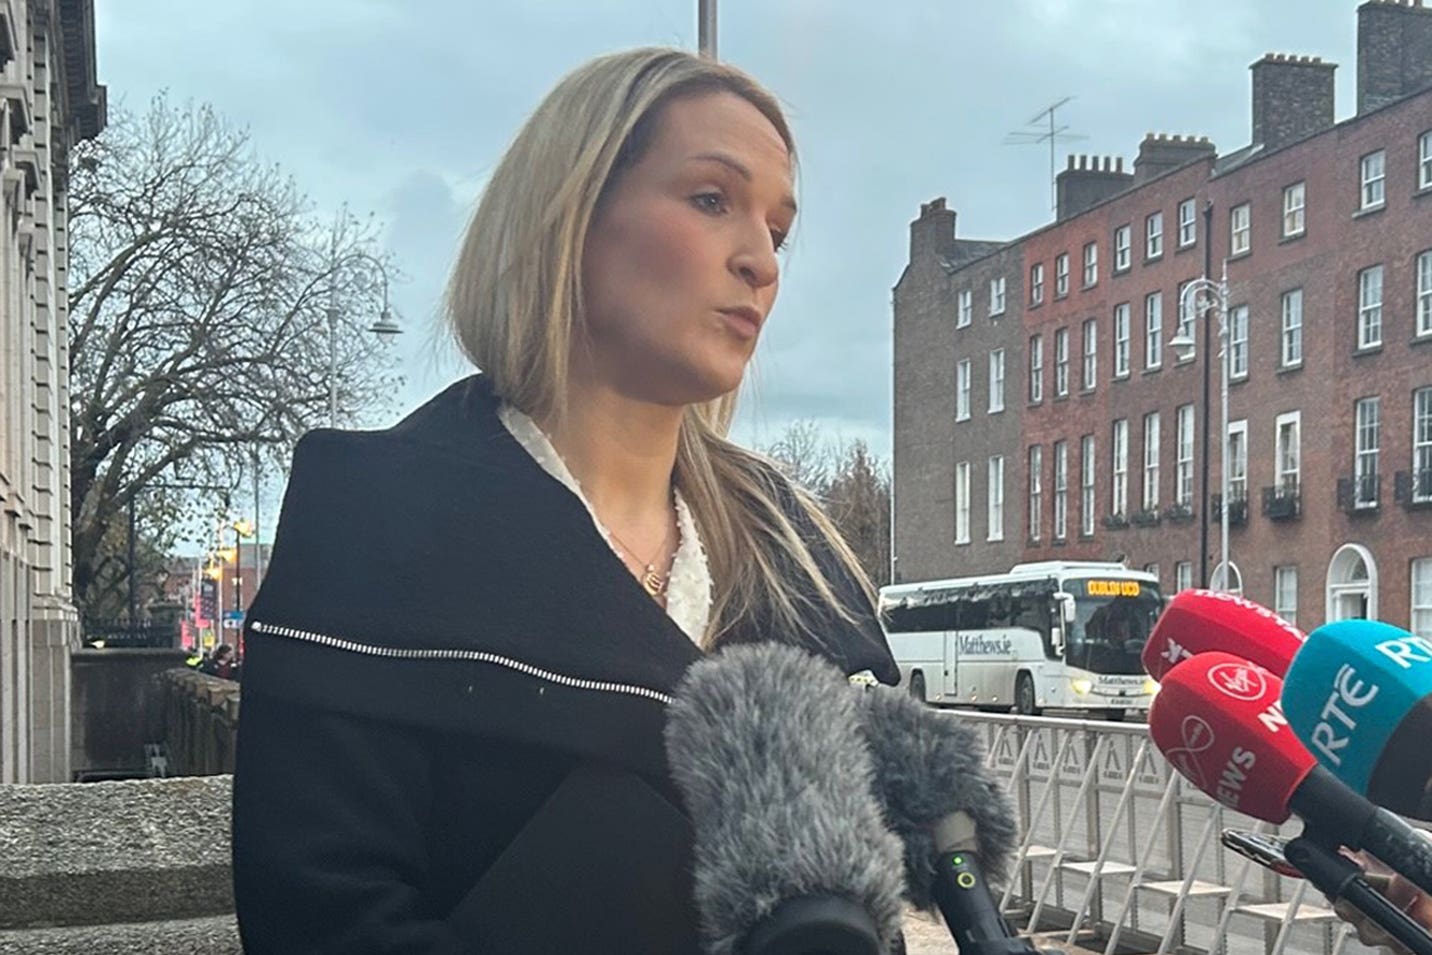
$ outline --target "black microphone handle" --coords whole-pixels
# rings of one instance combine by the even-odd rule
[[[1401,818],[1375,805],[1351,789],[1325,768],[1319,765],[1313,768],[1293,793],[1290,806],[1316,833],[1354,850],[1366,850],[1424,891],[1432,894],[1432,843]]]
[[[1000,913],[977,861],[972,853],[963,851],[948,851],[937,854],[932,894],[962,955],[1037,955],[1038,951],[1027,939],[1016,936]]]
[[[1309,882],[1335,903],[1341,898],[1347,901],[1415,955],[1432,955],[1432,935],[1373,888],[1362,876],[1362,870],[1354,863],[1339,853],[1304,835],[1291,840],[1284,849],[1287,859],[1302,872]]]

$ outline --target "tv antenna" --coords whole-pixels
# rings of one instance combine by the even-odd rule
[[[1025,126],[1037,128],[1012,131],[1006,135],[1003,145],[1028,145],[1048,142],[1049,154],[1051,201],[1051,209],[1057,214],[1056,148],[1058,143],[1087,139],[1085,135],[1069,132],[1069,125],[1057,125],[1056,113],[1073,100],[1075,96],[1066,96],[1037,113]]]

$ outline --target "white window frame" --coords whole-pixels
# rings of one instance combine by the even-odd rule
[[[1285,239],[1302,235],[1306,230],[1305,214],[1306,188],[1305,181],[1299,181],[1283,188],[1283,209],[1282,234]]]
[[[1083,349],[1082,374],[1082,386],[1085,391],[1093,390],[1097,384],[1097,319],[1089,318],[1082,323],[1082,345]]]
[[[1194,588],[1192,561],[1178,561],[1175,565],[1175,593]]]
[[[1228,500],[1225,505],[1232,501],[1248,501],[1247,476],[1248,450],[1247,435],[1247,419],[1229,422],[1226,449],[1229,465],[1229,477]]]
[[[1428,130],[1419,136],[1418,175],[1418,190],[1432,189],[1432,130]]]
[[[1097,240],[1085,244],[1083,251],[1083,287],[1088,288],[1097,284],[1098,278],[1098,249]]]
[[[1030,404],[1037,404],[1043,401],[1043,384],[1042,379],[1044,360],[1043,340],[1042,335],[1035,335],[1030,337],[1029,348],[1029,385],[1028,396]]]
[[[1114,333],[1114,365],[1113,374],[1115,378],[1127,378],[1130,372],[1131,326],[1131,309],[1129,303],[1122,303],[1115,306],[1113,317]]]
[[[1129,424],[1128,419],[1116,419],[1113,424],[1111,443],[1112,484],[1111,489],[1111,513],[1125,518],[1128,514],[1128,452]]]
[[[1186,299],[1184,293],[1188,286],[1195,280],[1191,279],[1179,283],[1177,287],[1177,295],[1176,304],[1177,314],[1176,335],[1194,336],[1194,326],[1197,318],[1198,310],[1196,302],[1197,295]]]
[[[1376,492],[1365,494],[1369,489],[1364,486],[1368,479],[1375,481],[1380,465],[1380,435],[1381,427],[1380,396],[1371,396],[1355,401],[1354,432],[1355,441],[1353,471],[1353,502],[1355,507],[1364,508],[1375,506],[1377,502]]]
[[[956,388],[957,405],[956,410],[956,421],[967,421],[971,418],[972,378],[971,358],[964,358],[957,361]]]
[[[973,308],[972,301],[972,288],[963,288],[957,294],[957,328],[967,327],[971,324]]]
[[[1155,370],[1162,367],[1162,334],[1163,328],[1162,305],[1162,291],[1156,291],[1146,295],[1144,304],[1145,320],[1145,370]]]
[[[1005,349],[993,349],[989,354],[988,413],[993,414],[1003,412],[1005,405],[1004,401],[1005,383]]]
[[[1378,150],[1360,157],[1360,211],[1378,208],[1385,204],[1385,150]]]
[[[1382,344],[1382,309],[1384,297],[1384,269],[1381,263],[1362,270],[1358,273],[1358,327],[1357,346],[1358,350],[1377,347]]]
[[[957,544],[970,544],[970,461],[961,461],[956,464],[955,475],[955,542]]]
[[[1062,297],[1068,294],[1069,286],[1069,254],[1065,252],[1058,255],[1055,260],[1055,291],[1056,297]]]
[[[1298,571],[1297,565],[1280,565],[1274,567],[1274,610],[1284,621],[1293,626],[1297,625]]]
[[[1038,305],[1043,302],[1044,282],[1044,262],[1034,263],[1031,269],[1031,305]]]
[[[1410,565],[1409,594],[1410,598],[1409,629],[1412,633],[1425,639],[1432,639],[1432,557],[1422,557],[1412,560]]]
[[[1042,444],[1028,447],[1028,474],[1029,486],[1028,509],[1028,539],[1033,542],[1041,541],[1042,535]]]
[[[1163,220],[1162,211],[1157,211],[1146,217],[1146,244],[1145,259],[1150,260],[1160,258],[1163,252]]]
[[[1055,540],[1067,540],[1067,494],[1068,490],[1067,477],[1067,442],[1062,440],[1053,444],[1053,470],[1054,514],[1053,536]]]
[[[1275,422],[1275,485],[1281,491],[1298,490],[1301,486],[1300,473],[1300,411],[1293,411],[1277,415]]]
[[[1069,329],[1066,327],[1057,329],[1054,334],[1055,388],[1055,397],[1061,397],[1067,396],[1069,392]]]
[[[1193,501],[1194,439],[1195,422],[1194,407],[1191,403],[1180,406],[1177,411],[1176,422],[1176,446],[1177,450],[1175,482],[1175,503],[1181,506],[1190,507]]]
[[[1251,202],[1245,202],[1233,207],[1230,211],[1230,255],[1235,256],[1249,252],[1251,248]]]
[[[1131,266],[1131,224],[1124,224],[1115,229],[1114,236],[1114,269],[1116,273],[1128,270]]]
[[[1142,502],[1144,510],[1152,511],[1158,509],[1160,497],[1160,414],[1156,411],[1144,415],[1143,439],[1144,443],[1143,462],[1143,487]]]
[[[1415,263],[1416,283],[1416,304],[1415,308],[1416,318],[1415,331],[1417,338],[1432,335],[1432,248],[1418,255]]]
[[[1432,501],[1432,387],[1423,387],[1413,392],[1412,479],[1411,499],[1416,502]],[[1426,476],[1425,483],[1422,476],[1425,472]]]
[[[1096,444],[1094,434],[1081,436],[1081,513],[1080,530],[1082,536],[1092,536],[1095,528],[1096,490],[1097,481],[1096,472]]]
[[[1281,297],[1280,367],[1289,368],[1301,366],[1303,355],[1302,319],[1303,303],[1303,288],[1296,288],[1284,292]]]
[[[1197,212],[1196,197],[1191,197],[1179,203],[1178,212],[1178,248],[1186,248],[1195,244],[1197,240]]]
[[[1004,276],[998,276],[990,279],[990,302],[989,315],[993,317],[1004,314],[1006,307],[1006,281]]]
[[[1002,541],[1004,537],[1004,481],[1005,475],[1004,458],[1001,454],[989,457],[988,466],[987,507],[987,541]]]
[[[1239,380],[1247,378],[1249,371],[1249,306],[1243,303],[1230,309],[1228,315],[1229,374],[1231,380]]]

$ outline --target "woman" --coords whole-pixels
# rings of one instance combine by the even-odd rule
[[[693,952],[699,943],[690,896],[690,831],[668,779],[661,742],[665,705],[688,664],[722,643],[775,639],[804,644],[854,672],[894,683],[898,675],[873,613],[869,583],[829,522],[766,461],[726,441],[736,394],[779,285],[778,251],[794,219],[792,138],[775,100],[742,72],[674,50],[641,50],[597,59],[564,78],[528,120],[493,175],[466,234],[446,303],[456,338],[482,374],[458,382],[387,432],[314,431],[299,443],[269,572],[249,614],[243,710],[235,785],[234,874],[240,929],[250,952]]]

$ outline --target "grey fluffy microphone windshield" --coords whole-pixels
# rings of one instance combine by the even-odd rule
[[[861,727],[875,763],[877,793],[891,828],[903,841],[909,897],[917,907],[931,909],[936,860],[942,852],[956,849],[977,854],[986,873],[997,882],[1003,879],[1018,832],[1016,816],[1007,793],[983,766],[984,747],[974,732],[946,714],[930,709],[897,689],[871,685],[860,692]],[[962,844],[941,845],[939,824],[962,812],[974,822],[974,839],[953,837]]]
[[[873,791],[873,765],[858,728],[858,698],[836,667],[803,651],[778,644],[735,645],[690,667],[669,708],[665,742],[672,775],[686,802],[694,830],[695,897],[701,916],[703,938],[709,952],[724,955],[752,950],[752,939],[802,900],[848,900],[867,913],[881,951],[890,951],[901,925],[901,843],[887,828]]]

